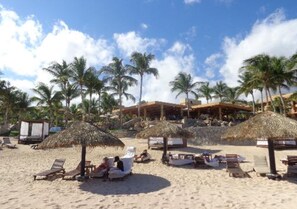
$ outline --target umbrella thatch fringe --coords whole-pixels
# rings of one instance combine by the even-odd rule
[[[178,126],[173,124],[166,121],[162,121],[151,127],[146,129],[140,132],[136,135],[136,138],[140,138],[159,137],[172,137],[185,138],[189,138],[193,137],[193,133],[190,132]]]
[[[107,146],[112,147],[125,147],[124,143],[116,137],[109,133],[103,130],[96,125],[85,122],[75,122],[68,128],[62,131],[52,135],[46,138],[37,148],[44,149],[64,147],[71,147],[77,145],[83,145],[89,147],[94,147],[98,146],[105,147]]]
[[[260,113],[246,121],[226,130],[226,132],[222,135],[222,139],[251,139],[255,140],[260,138],[277,140],[278,139],[286,139],[290,138],[297,139],[297,121],[273,112],[268,111]]]

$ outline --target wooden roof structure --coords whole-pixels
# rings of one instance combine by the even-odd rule
[[[245,111],[252,111],[252,108],[249,106],[245,106],[236,104],[228,103],[218,102],[214,102],[216,103],[212,103],[197,105],[193,105],[191,108],[194,110],[204,109],[211,108],[221,108],[238,110]]]

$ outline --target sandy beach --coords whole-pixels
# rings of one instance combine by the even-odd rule
[[[154,160],[145,164],[134,164],[132,176],[128,176],[124,181],[108,181],[104,182],[100,179],[91,179],[85,182],[65,181],[60,178],[48,180],[33,181],[33,174],[49,168],[56,158],[66,158],[65,171],[75,168],[80,160],[80,148],[45,150],[34,150],[26,145],[17,145],[18,149],[4,149],[0,151],[1,172],[0,185],[0,209],[29,208],[136,208],[253,208],[295,208],[296,204],[297,178],[293,178],[280,181],[273,181],[266,178],[256,176],[255,172],[249,172],[250,178],[230,178],[223,167],[216,169],[195,169],[190,166],[182,167],[168,167],[160,162],[162,152],[158,150],[149,150]],[[248,162],[240,164],[244,171],[251,171],[253,167],[253,154],[268,154],[266,149],[253,146],[219,146],[191,146],[181,149],[171,150],[172,153],[201,153],[206,150],[215,154],[236,153],[246,157]],[[124,155],[126,149],[102,148],[87,149],[87,159],[97,165],[104,156]],[[277,170],[281,173],[286,172],[286,166],[281,164],[280,159],[290,154],[297,155],[297,150],[286,150],[284,151],[276,151]],[[124,138],[123,142],[128,146],[135,146],[138,153],[147,147],[146,140]]]

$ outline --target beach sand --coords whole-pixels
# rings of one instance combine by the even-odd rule
[[[0,171],[1,175],[0,182],[0,209],[29,208],[117,208],[126,209],[137,208],[218,208],[270,208],[296,208],[297,179],[288,179],[280,181],[275,181],[262,177],[257,177],[255,172],[249,172],[250,178],[230,178],[224,168],[216,169],[195,169],[190,166],[184,167],[169,167],[159,162],[163,151],[157,150],[148,150],[155,160],[145,164],[134,164],[132,176],[128,176],[124,181],[108,181],[104,182],[100,179],[91,179],[85,182],[65,181],[60,178],[49,180],[33,181],[33,174],[50,168],[55,158],[66,158],[65,171],[75,168],[80,160],[80,148],[57,149],[44,151],[31,149],[28,145],[17,145],[18,149],[6,149],[0,150]],[[246,157],[248,162],[241,164],[242,170],[251,171],[253,167],[253,154],[269,155],[267,149],[253,146],[191,146],[182,149],[171,150],[172,153],[201,153],[206,150],[216,154],[236,153]],[[87,149],[87,159],[97,165],[104,156],[125,155],[125,149],[105,148]],[[284,151],[276,151],[277,170],[281,173],[286,172],[286,166],[281,164],[280,159],[290,154],[297,155],[297,150],[286,150]],[[136,146],[138,153],[147,147],[147,140],[135,139],[122,139],[126,146]]]

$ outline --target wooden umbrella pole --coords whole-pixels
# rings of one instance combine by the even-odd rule
[[[81,177],[84,177],[85,175],[85,168],[86,154],[86,146],[84,145],[82,145],[81,160]]]
[[[274,148],[274,143],[272,139],[268,139],[268,148],[269,156],[270,164],[270,168],[271,174],[277,174],[276,169],[275,157]]]
[[[162,161],[163,163],[167,161],[167,157],[168,143],[168,138],[167,137],[163,137],[163,152]]]

